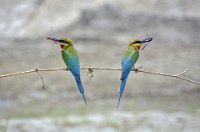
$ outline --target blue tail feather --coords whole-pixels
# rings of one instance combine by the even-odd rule
[[[128,80],[128,75],[122,79],[121,82],[120,90],[119,94],[119,98],[117,106],[118,109],[119,105],[121,98],[122,95],[126,84],[127,78]]]
[[[80,92],[81,93],[86,106],[87,106],[87,102],[85,97],[84,94],[84,89],[81,81],[80,78],[75,78],[76,82]]]

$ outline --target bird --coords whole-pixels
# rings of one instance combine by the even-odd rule
[[[67,38],[63,38],[57,39],[58,38],[47,37],[47,39],[52,41],[56,44],[60,45],[61,50],[62,58],[66,65],[68,69],[74,77],[78,88],[80,93],[81,93],[83,99],[86,106],[87,106],[87,102],[84,94],[84,87],[83,87],[80,75],[80,69],[78,53],[74,46],[73,41],[71,39]]]
[[[143,40],[135,39],[130,41],[128,45],[128,48],[127,49],[123,54],[121,62],[122,71],[120,81],[121,79],[121,83],[119,91],[119,97],[117,107],[118,109],[121,98],[122,95],[128,78],[129,74],[133,67],[137,73],[137,69],[134,68],[134,66],[137,61],[139,57],[139,50],[143,50],[146,46],[148,41],[149,42],[153,40],[154,39],[150,37],[148,38],[147,38]],[[144,43],[145,45],[142,48],[142,46]]]

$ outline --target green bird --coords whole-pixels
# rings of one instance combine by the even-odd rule
[[[121,84],[119,94],[119,98],[117,106],[118,109],[120,101],[120,100],[124,90],[128,76],[130,72],[134,66],[137,61],[139,57],[139,51],[142,45],[142,44],[152,41],[153,38],[149,38],[145,39],[141,41],[138,39],[130,41],[128,45],[128,48],[124,53],[122,57],[121,65],[122,67],[122,72],[120,80],[121,80]],[[143,48],[147,45],[143,45],[145,46],[141,49],[145,49]]]
[[[80,93],[81,93],[82,96],[86,106],[87,106],[87,104],[84,94],[84,88],[81,81],[80,72],[79,59],[77,51],[75,48],[72,40],[68,38],[62,38],[60,39],[47,37],[49,38],[46,38],[52,41],[56,44],[59,44],[61,48],[61,51],[62,57],[66,65],[74,77],[78,88]]]

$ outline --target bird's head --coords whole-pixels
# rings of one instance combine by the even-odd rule
[[[68,47],[73,45],[73,43],[71,39],[67,38],[62,38],[60,39],[48,37],[46,38],[52,41],[56,44],[59,44],[61,48],[62,49],[66,49]]]
[[[143,44],[145,44],[143,48],[141,49],[145,49],[144,48],[147,44],[147,42],[149,42],[153,40],[153,38],[149,38],[151,37],[144,39],[145,40],[141,40],[137,39],[133,40],[130,41],[128,46],[132,47],[137,50],[140,50]]]

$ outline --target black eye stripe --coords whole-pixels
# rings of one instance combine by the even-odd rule
[[[136,41],[131,44],[141,43],[141,41]]]
[[[59,42],[64,43],[68,43],[64,40],[59,40]]]

